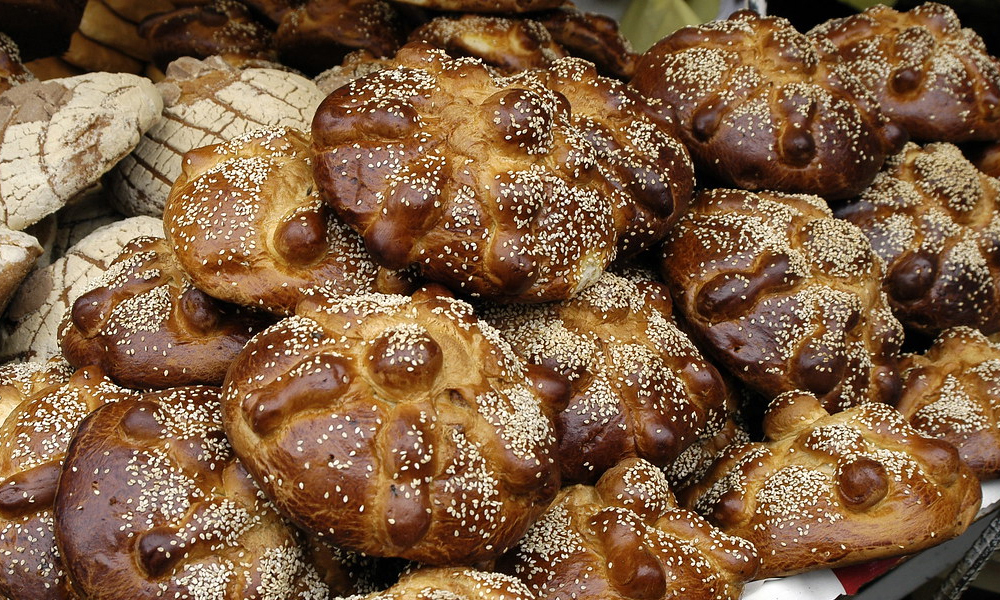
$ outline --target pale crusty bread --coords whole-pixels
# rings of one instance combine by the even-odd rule
[[[0,312],[7,305],[20,283],[31,269],[37,258],[42,252],[42,248],[37,240],[29,234],[13,231],[0,226]]]

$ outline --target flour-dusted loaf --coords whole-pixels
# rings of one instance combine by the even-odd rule
[[[26,233],[11,230],[0,225],[0,313],[4,310],[16,292],[20,284],[32,269],[38,257],[43,253],[43,249],[36,238]]]
[[[76,195],[94,183],[137,145],[143,133],[159,120],[163,106],[161,95],[148,79],[128,74],[92,73],[69,78],[24,83],[0,95],[0,220],[12,229],[21,230],[60,208]]]

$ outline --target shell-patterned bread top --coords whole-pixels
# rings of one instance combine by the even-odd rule
[[[522,582],[512,576],[460,567],[432,568],[425,567],[404,575],[395,585],[382,592],[353,596],[344,600],[538,600]]]
[[[835,411],[868,400],[893,400],[899,390],[895,358],[902,343],[903,329],[892,314],[882,287],[882,265],[862,231],[848,222],[834,218],[823,199],[814,196],[711,189],[700,194],[664,244],[661,271],[680,310],[702,348],[749,386],[770,398],[788,390],[805,389],[817,395],[828,410]]]
[[[229,365],[253,334],[267,326],[271,321],[245,309],[218,301],[194,287],[177,262],[166,239],[140,236],[128,243],[101,278],[92,283],[87,291],[78,297],[67,314],[61,329],[61,345],[65,358],[75,366],[98,365],[118,384],[137,389],[159,389],[195,384],[222,385]]]
[[[154,63],[161,69],[165,70],[171,62],[181,57],[205,58],[218,55],[269,60],[274,60],[276,55],[272,47],[272,34],[269,28],[246,6],[238,0],[212,0],[204,4],[180,7],[172,11],[149,16],[140,23],[139,34],[148,42]]]
[[[695,513],[678,506],[661,471],[646,461],[634,458],[624,461],[605,473],[594,487],[577,485],[565,488],[513,551],[501,559],[498,568],[519,578],[542,600],[662,600],[681,597],[696,600],[738,600],[745,583],[753,579],[760,563],[754,547],[744,540],[724,534]]]
[[[21,61],[18,47],[14,41],[6,35],[0,32],[0,94],[15,86],[35,79],[31,72],[26,69]]]
[[[721,429],[725,421],[729,392],[721,376],[674,323],[669,292],[663,284],[647,280],[635,281],[607,272],[596,283],[572,299],[555,303],[488,307],[483,313],[485,319],[497,328],[524,358],[562,374],[570,383],[571,394],[567,407],[554,419],[560,440],[559,457],[563,483],[593,483],[608,469],[628,457],[641,457],[660,467],[669,467],[686,448],[697,441],[706,429]]]
[[[473,14],[453,15],[444,14],[433,19],[411,32],[408,39],[412,42],[423,42],[444,50],[452,57],[475,57],[505,74],[531,69],[548,68],[557,60],[568,55],[540,22],[529,18],[505,17]]]
[[[962,27],[952,7],[932,2],[927,2],[907,12],[899,12],[887,6],[876,5],[859,14],[826,22],[809,32],[809,37],[834,44],[828,51],[839,55],[845,66],[875,95],[884,114],[895,124],[906,130],[912,138],[927,141],[945,141],[994,140],[1000,137],[1000,63],[990,55],[982,39],[971,29]]]
[[[150,80],[133,75],[110,73],[90,73],[84,75],[47,81],[34,81],[19,85],[0,95],[0,220],[13,230],[21,230],[57,210],[94,183],[137,145],[143,133],[160,118],[164,102]]]
[[[133,152],[124,158],[109,176],[114,202],[120,211],[128,215],[142,214],[160,216],[173,182],[181,175],[184,154],[196,148],[220,143],[264,127],[289,127],[306,130],[316,109],[325,96],[310,80],[290,72],[265,67],[235,68],[217,56],[202,60],[186,57],[171,63],[166,72],[166,79],[156,85],[164,100],[163,118],[146,132]]]
[[[762,561],[759,578],[789,575],[808,570],[830,568],[916,552],[961,534],[973,520],[982,501],[979,482],[951,444],[918,434],[897,410],[883,403],[866,403],[830,416],[813,395],[793,390],[777,397],[769,408],[764,424],[767,440],[729,448],[701,482],[685,490],[680,499],[726,532],[754,543]]]
[[[314,74],[337,65],[347,53],[356,50],[365,50],[378,57],[391,57],[404,42],[408,25],[394,4],[385,0],[309,0],[302,4],[289,9],[283,16],[274,36],[274,45],[281,62]]]
[[[830,200],[854,196],[871,182],[887,157],[900,149],[906,135],[884,117],[871,93],[838,61],[822,58],[813,41],[796,31],[787,20],[742,10],[727,19],[681,29],[651,47],[640,59],[630,85],[649,98],[661,99],[679,125],[679,131],[699,168],[738,188],[815,194]]]
[[[396,0],[403,3],[437,11],[481,13],[521,13],[553,8],[563,4],[565,0]]]
[[[907,327],[932,335],[954,326],[971,326],[989,333],[1000,331],[1000,181],[981,172],[951,143],[934,143],[922,147],[909,143],[901,153],[888,160],[884,169],[856,201],[838,207],[834,213],[860,227],[885,265],[884,287],[895,316]]]
[[[56,536],[73,584],[89,600],[110,600],[174,598],[328,600],[330,592],[311,563],[301,539],[265,499],[231,450],[221,426],[218,387],[191,386],[147,393],[96,410],[80,426],[67,453],[54,505]]]
[[[532,18],[539,20],[550,33],[553,39],[571,54],[595,63],[600,74],[624,80],[631,79],[635,72],[638,55],[634,52],[630,42],[620,33],[618,23],[613,19],[603,14],[580,11],[571,4],[567,3],[552,10],[534,14]]]
[[[974,328],[956,327],[944,331],[925,354],[906,355],[901,362],[903,381],[902,392],[897,408],[915,429],[924,435],[945,440],[956,447],[962,459],[981,480],[997,478],[1000,473],[1000,367],[1000,346]]]
[[[560,59],[550,70],[528,71],[502,79],[476,59],[450,59],[443,51],[412,43],[396,54],[396,68],[380,70],[336,91],[325,99],[313,120],[316,180],[323,195],[345,221],[362,235],[375,261],[393,270],[416,264],[423,275],[461,292],[504,301],[544,301],[568,298],[594,282],[616,256],[634,254],[661,239],[688,202],[694,179],[686,149],[671,135],[672,126],[640,97],[615,80],[599,77],[591,64],[575,58]]]
[[[54,534],[53,505],[64,457],[77,426],[91,411],[106,403],[120,401],[133,393],[115,385],[95,367],[81,369],[64,381],[60,368],[56,366],[47,386],[37,381],[0,427],[0,596],[20,600],[60,600],[77,598],[70,585]],[[12,385],[0,391],[2,396],[20,393]]]
[[[494,328],[478,320],[467,303],[451,298],[439,285],[418,290],[412,297],[378,294],[343,296],[319,294],[300,303],[295,314],[256,336],[232,364],[223,393],[224,423],[235,450],[266,493],[286,515],[332,544],[377,556],[393,556],[436,565],[472,564],[494,558],[514,545],[557,492],[559,480],[554,429],[550,419],[566,391],[565,382],[543,368],[526,364]]]
[[[407,285],[397,276],[380,269],[367,255],[360,237],[343,224],[321,199],[314,186],[309,140],[295,129],[269,128],[257,130],[223,143],[194,150],[185,155],[185,163],[167,201],[164,213],[165,232],[179,263],[197,288],[216,298],[244,306],[257,306],[273,313],[290,315],[300,299],[323,287],[338,293],[368,292],[376,289],[405,290]]]

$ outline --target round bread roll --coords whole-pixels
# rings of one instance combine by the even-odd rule
[[[526,365],[495,329],[477,319],[467,303],[445,296],[443,288],[431,286],[410,297],[378,294],[343,296],[319,294],[300,303],[295,314],[253,338],[230,368],[223,394],[224,423],[234,449],[277,507],[299,524],[332,544],[378,556],[394,556],[436,565],[472,564],[494,558],[513,546],[558,491],[559,479],[551,405],[565,394],[565,382],[541,367]]]
[[[82,423],[67,452],[54,505],[56,537],[74,586],[89,600],[150,600],[162,598],[211,598],[222,600],[277,598],[284,600],[327,600],[332,594],[306,555],[299,536],[260,494],[251,477],[235,457],[221,428],[218,388],[193,386],[148,393],[99,408]],[[349,589],[332,590],[337,594],[350,593]]]
[[[557,8],[532,15],[548,30],[555,41],[572,55],[580,57],[594,63],[601,74],[627,81],[634,76],[638,55],[634,52],[630,42],[619,31],[618,23],[613,19],[603,14],[580,11],[570,3],[565,3]]]
[[[178,262],[197,288],[216,298],[244,306],[256,306],[277,314],[292,314],[298,301],[322,288],[341,294],[372,291],[409,291],[408,284],[398,276],[380,270],[368,256],[359,237],[337,219],[316,193],[310,161],[310,142],[297,130],[282,128],[259,129],[224,143],[197,149],[186,154],[184,167],[168,198],[164,213],[165,230]]]
[[[21,61],[19,49],[16,43],[4,33],[0,32],[0,94],[15,86],[35,79],[31,72],[26,69]]]
[[[830,416],[814,396],[794,390],[775,398],[764,420],[767,441],[732,447],[713,466],[704,480],[682,492],[682,503],[704,515],[724,531],[755,544],[762,562],[758,578],[789,575],[809,570],[836,567],[916,552],[961,534],[975,518],[981,502],[980,484],[951,444],[919,435],[894,408],[877,402],[860,405]]]
[[[699,440],[706,430],[720,431],[726,420],[730,394],[721,376],[674,323],[670,295],[665,285],[649,280],[635,281],[606,272],[599,281],[571,300],[537,305],[513,305],[487,308],[483,317],[498,329],[524,358],[558,372],[569,380],[572,392],[567,408],[558,414],[555,421],[559,439],[559,460],[563,484],[595,481],[606,471],[627,457],[641,457],[660,467],[668,468],[687,447]]]
[[[71,35],[77,28],[81,20],[87,0],[1,0],[0,5],[0,28],[18,44],[26,60],[47,56],[58,55],[67,49]]]
[[[404,47],[395,58],[396,68],[380,70],[335,91],[323,102],[313,121],[316,181],[324,197],[365,240],[365,246],[379,264],[395,270],[416,264],[422,274],[466,294],[504,301],[539,302],[570,297],[594,282],[617,255],[631,256],[661,239],[688,202],[694,179],[686,150],[669,132],[672,128],[645,101],[616,81],[598,76],[592,65],[578,59],[561,59],[550,70],[525,72],[510,78],[497,78],[479,61],[451,58],[420,43]]]
[[[158,389],[197,384],[221,385],[230,364],[252,335],[270,323],[251,311],[220,302],[194,287],[177,262],[166,239],[140,236],[128,243],[101,278],[95,281],[73,304],[61,328],[61,346],[66,359],[75,366],[99,365],[118,384],[137,389]]]
[[[115,385],[95,367],[78,370],[63,383],[62,367],[47,365],[41,373],[34,371],[34,384],[21,385],[25,395],[0,428],[0,596],[20,600],[70,600],[78,597],[71,588],[65,569],[66,564],[56,546],[53,521],[53,504],[64,456],[77,425],[92,411],[103,404],[122,400],[132,393]],[[0,391],[0,398],[19,393],[15,387],[8,386]]]
[[[978,330],[965,327],[956,327],[943,331],[924,355],[906,355],[902,360],[903,390],[897,408],[915,429],[924,435],[944,440],[956,447],[962,459],[981,480],[997,478],[1000,474],[1000,404],[996,400],[1000,395],[1000,344],[992,342]]]
[[[662,272],[679,309],[701,347],[747,385],[770,398],[788,390],[804,389],[816,394],[831,413],[870,400],[892,401],[899,391],[895,360],[903,338],[902,327],[892,314],[882,287],[882,269],[880,260],[861,231],[848,222],[834,218],[825,202],[819,197],[733,190],[710,190],[699,195],[663,247]]]
[[[450,567],[452,568],[421,568],[405,575],[399,582],[383,592],[354,596],[344,600],[537,600],[535,596],[516,578],[498,573],[487,572],[464,568]]]
[[[907,12],[899,12],[887,6],[876,5],[859,14],[826,22],[809,32],[811,38],[834,44],[828,51],[839,55],[845,66],[875,95],[882,110],[891,121],[907,131],[913,138],[928,141],[944,141],[995,140],[1000,138],[1000,62],[990,55],[982,39],[972,29],[962,28],[953,9],[942,4],[927,2]]]
[[[737,600],[741,595],[744,584],[754,578],[760,563],[753,545],[742,539],[724,534],[696,514],[679,507],[661,471],[644,460],[631,457],[605,473],[594,487],[580,485],[564,488],[549,509],[532,527],[514,550],[500,561],[500,569],[521,579],[540,600],[558,600],[566,598],[577,600],[662,600],[681,597],[694,600]]]
[[[872,94],[838,61],[822,58],[811,40],[795,30],[787,20],[741,11],[724,20],[683,28],[657,43],[641,57],[630,85],[648,97],[662,100],[680,127],[680,133],[700,169],[736,187],[751,190],[772,190],[814,194],[830,200],[855,196],[873,180],[886,157],[900,150],[906,134],[883,116]]]
[[[836,215],[858,225],[886,267],[884,287],[895,315],[907,327],[932,336],[952,326],[971,326],[989,333],[1000,331],[1000,180],[981,173],[952,144],[936,143],[922,147],[909,143],[900,154],[891,158],[871,186],[856,201],[837,208]]]

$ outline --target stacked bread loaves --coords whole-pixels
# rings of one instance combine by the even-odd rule
[[[749,581],[917,552],[962,533],[981,507],[980,481],[1000,475],[1000,346],[988,337],[1000,330],[1000,184],[991,155],[1000,144],[1000,64],[946,7],[931,3],[905,14],[881,7],[801,33],[784,19],[748,13],[678,31],[637,56],[610,21],[556,0],[281,0],[146,1],[92,0],[58,15],[49,3],[0,0],[0,305],[10,301],[0,328],[0,481],[0,599],[437,600],[738,600]],[[80,68],[152,73],[148,60],[163,68],[158,85],[136,74],[94,72],[59,78],[20,58],[25,14],[48,20]],[[61,40],[40,39],[29,47],[34,58]]]

